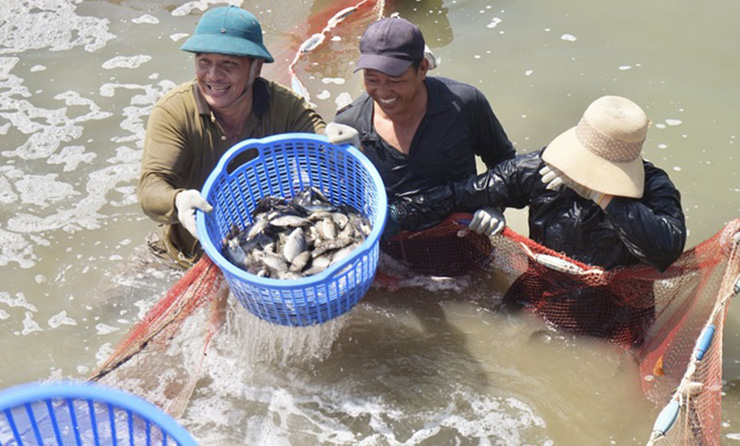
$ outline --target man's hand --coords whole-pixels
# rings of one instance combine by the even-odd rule
[[[350,126],[333,122],[326,125],[325,133],[331,143],[337,145],[343,145],[348,144],[353,146],[356,148],[361,150],[361,145],[359,135],[357,130]]]
[[[189,231],[197,240],[198,238],[196,231],[195,212],[197,208],[207,213],[212,211],[212,207],[202,196],[199,191],[192,189],[178,192],[175,198],[175,204],[178,214],[178,218],[183,227]]]
[[[502,231],[506,224],[504,215],[500,210],[490,207],[484,207],[475,212],[474,216],[468,227],[473,231],[479,234],[483,234],[490,237],[490,236],[498,234]]]
[[[563,186],[573,190],[582,197],[593,201],[603,208],[611,201],[612,196],[595,191],[574,181],[558,169],[549,165],[547,165],[538,172],[542,175],[542,182],[546,184],[546,189],[551,190],[555,190]]]

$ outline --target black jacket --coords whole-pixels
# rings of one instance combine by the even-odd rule
[[[562,187],[558,190],[546,190],[539,171],[544,165],[540,151],[521,155],[497,165],[485,173],[428,193],[424,199],[416,198],[410,209],[402,204],[402,214],[411,215],[421,213],[421,217],[409,218],[401,222],[401,229],[412,229],[407,226],[423,222],[427,227],[430,220],[453,210],[473,212],[485,206],[524,208],[529,205],[529,237],[541,244],[579,261],[609,269],[643,262],[663,271],[682,254],[686,240],[686,227],[680,201],[680,194],[664,171],[645,161],[645,192],[641,199],[614,197],[605,210],[568,188]],[[433,210],[424,210],[427,205]]]

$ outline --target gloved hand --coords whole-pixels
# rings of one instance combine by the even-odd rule
[[[546,189],[551,190],[555,190],[562,186],[564,186],[573,190],[582,197],[593,201],[599,205],[607,195],[588,188],[574,181],[558,169],[549,165],[547,165],[538,172],[542,175],[542,182],[546,184]]]
[[[331,143],[337,145],[343,145],[348,144],[353,146],[356,148],[361,150],[361,145],[358,131],[352,127],[347,125],[334,122],[332,122],[326,125],[325,134]]]
[[[189,231],[197,240],[198,238],[196,231],[195,212],[197,208],[207,213],[214,209],[202,196],[198,190],[191,189],[178,192],[175,198],[175,205],[177,209],[178,218],[183,227]]]
[[[479,234],[483,234],[490,237],[490,236],[498,234],[502,231],[506,224],[504,215],[499,209],[488,207],[484,207],[475,212],[474,216],[468,227],[473,231]]]

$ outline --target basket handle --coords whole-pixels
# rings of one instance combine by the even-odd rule
[[[330,144],[327,137],[324,135],[302,132],[290,132],[286,133],[278,134],[263,138],[252,138],[241,141],[233,146],[222,156],[214,170],[216,172],[225,171],[230,177],[235,170],[246,162],[256,159],[263,161],[265,148],[272,147],[273,142],[283,142],[286,140],[298,140],[311,141],[323,144]]]

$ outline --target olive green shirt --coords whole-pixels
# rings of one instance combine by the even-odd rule
[[[223,154],[231,147],[214,114],[201,94],[194,80],[177,87],[163,96],[154,106],[148,121],[143,153],[138,195],[144,213],[155,221],[167,225],[165,241],[167,250],[172,256],[178,252],[191,259],[200,254],[199,244],[179,222],[175,205],[175,196],[180,190],[193,189],[200,190]],[[288,89],[276,83],[258,77],[253,86],[253,109],[249,116],[240,139],[259,138],[287,132],[322,133],[325,125],[320,116],[301,98]]]

